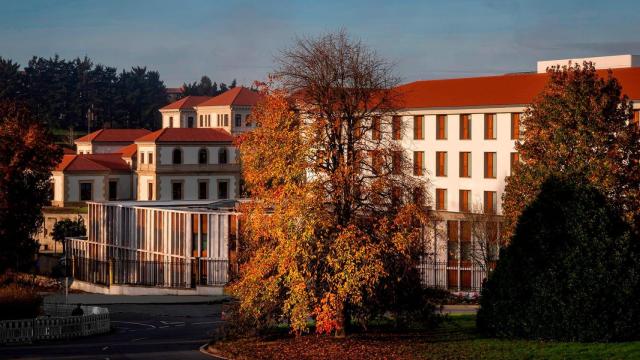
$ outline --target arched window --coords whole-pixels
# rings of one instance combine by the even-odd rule
[[[176,147],[173,151],[172,162],[174,164],[181,164],[182,162],[182,153],[181,149],[177,148]]]
[[[227,158],[227,149],[225,148],[221,148],[218,153],[218,163],[221,164],[226,164],[228,159]]]
[[[199,150],[198,155],[198,163],[201,164],[207,164],[208,162],[208,153],[206,148],[203,148]]]

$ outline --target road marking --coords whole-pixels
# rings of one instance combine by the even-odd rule
[[[167,328],[170,326],[166,325],[164,326],[159,326],[159,328]]]
[[[134,342],[146,339],[148,338],[144,337],[142,338],[137,338],[132,340],[132,342]]]
[[[104,351],[106,351],[109,347],[110,346],[106,346],[101,349]]]
[[[156,327],[156,326],[149,324],[139,323],[135,322],[121,321],[110,321],[113,323],[120,323],[131,324],[143,326],[147,326],[152,328],[155,329]]]
[[[162,323],[166,325],[171,325],[184,324],[184,322],[179,322],[163,321],[159,321]]]
[[[198,325],[205,324],[209,324],[224,323],[224,321],[220,320],[216,320],[218,321],[202,322],[195,322],[190,324],[193,325]]]

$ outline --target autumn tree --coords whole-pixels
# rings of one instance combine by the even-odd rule
[[[17,268],[28,266],[33,259],[38,245],[33,238],[41,226],[43,219],[41,209],[50,199],[50,181],[51,171],[59,161],[61,156],[61,149],[53,143],[48,131],[33,118],[25,107],[14,102],[0,101],[0,272],[10,267]]]
[[[470,242],[467,256],[474,265],[485,271],[491,271],[497,260],[500,249],[506,245],[506,240],[502,230],[502,220],[500,216],[490,213],[486,213],[480,204],[469,211],[462,214],[460,229],[460,238]]]
[[[272,83],[262,89],[263,99],[253,110],[252,117],[260,126],[239,138],[244,181],[253,201],[245,205],[243,262],[238,280],[233,283],[231,290],[240,300],[240,315],[257,327],[268,326],[286,320],[295,334],[307,331],[309,318],[314,318],[317,332],[343,335],[352,320],[364,323],[373,315],[389,310],[400,304],[399,284],[419,286],[415,265],[421,250],[421,223],[426,220],[425,178],[413,176],[413,169],[396,139],[403,130],[401,121],[395,116],[402,98],[393,90],[398,81],[392,74],[392,66],[362,44],[340,31],[315,38],[299,39],[292,48],[283,51]]]
[[[581,66],[577,64],[571,66],[553,67],[548,70],[549,82],[541,93],[526,110],[521,120],[525,130],[523,139],[515,144],[522,161],[516,166],[514,174],[507,178],[503,204],[507,235],[511,235],[522,211],[536,196],[544,180],[554,174],[574,175],[580,178],[584,177],[605,194],[612,203],[619,207],[627,219],[635,224],[636,229],[640,228],[640,134],[637,123],[633,121],[632,105],[611,72],[605,73],[596,71],[592,63],[586,62]]]

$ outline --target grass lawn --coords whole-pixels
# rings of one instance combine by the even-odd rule
[[[592,344],[490,339],[481,337],[475,330],[475,315],[453,315],[439,328],[428,332],[399,334],[382,333],[354,334],[343,340],[325,336],[306,335],[298,339],[291,337],[275,339],[247,339],[214,343],[214,348],[230,358],[247,359],[263,359],[272,358],[277,359],[300,358],[306,359],[327,358],[356,359],[377,359],[381,358],[394,359],[640,359],[640,342],[618,343],[598,343]]]

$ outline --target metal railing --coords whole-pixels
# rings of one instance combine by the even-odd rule
[[[483,282],[487,276],[487,272],[486,268],[474,263],[458,261],[450,262],[445,261],[441,262],[436,262],[430,259],[424,259],[419,262],[418,268],[422,285],[425,286],[445,289],[458,292],[480,292]]]

